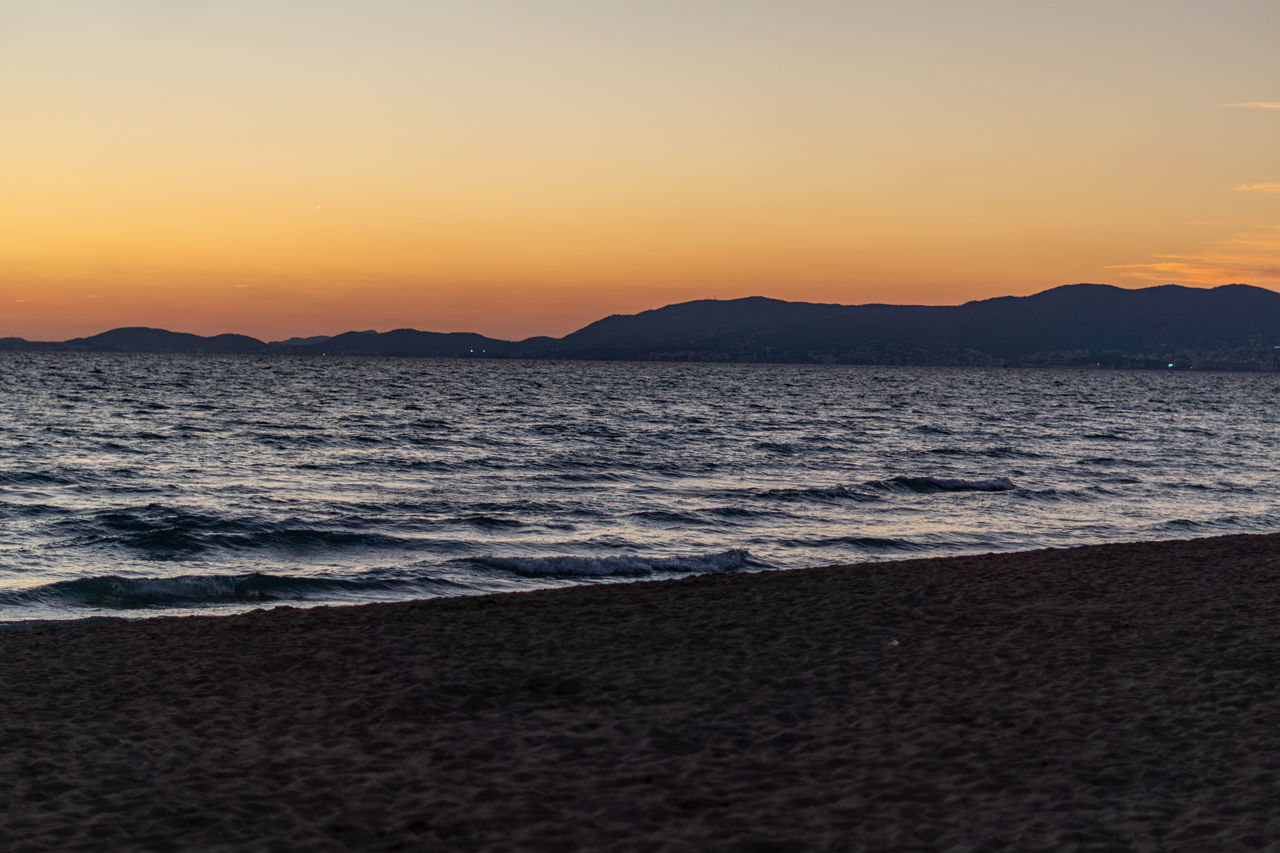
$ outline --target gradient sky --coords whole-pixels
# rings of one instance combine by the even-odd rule
[[[0,0],[0,334],[55,340],[129,324],[205,333],[239,331],[267,338],[367,329],[473,330],[504,338],[565,333],[601,316],[695,298],[758,295],[823,302],[953,303],[1089,280],[1123,285],[1248,283],[1280,289],[1280,9],[1276,0],[894,0],[361,0]]]

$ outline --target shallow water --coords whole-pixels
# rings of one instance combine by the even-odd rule
[[[268,604],[391,600],[714,571],[735,571],[1280,529],[1280,444],[1271,414],[1280,402],[1280,375],[1053,370],[179,356],[6,353],[0,364],[0,620],[235,611]]]

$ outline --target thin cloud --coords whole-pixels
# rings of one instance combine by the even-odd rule
[[[1239,191],[1246,191],[1270,193],[1280,193],[1280,182],[1262,182],[1258,183],[1243,184],[1234,188]]]
[[[1239,102],[1227,104],[1225,106],[1236,108],[1261,109],[1280,109],[1280,102]]]
[[[1215,285],[1234,283],[1244,283],[1274,287],[1280,284],[1280,226],[1243,233],[1212,242],[1204,251],[1186,254],[1159,254],[1147,263],[1110,265],[1105,268],[1117,271],[1121,277],[1149,281]]]

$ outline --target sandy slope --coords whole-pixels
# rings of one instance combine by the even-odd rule
[[[0,632],[0,846],[4,849],[733,849],[970,848],[1211,849],[1257,847],[1280,839],[1280,538],[1249,536],[809,570],[388,605]]]

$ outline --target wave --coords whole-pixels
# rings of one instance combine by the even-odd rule
[[[0,471],[0,485],[9,486],[37,486],[83,487],[104,485],[110,487],[118,487],[121,479],[138,479],[142,473],[138,468],[101,468],[94,470],[60,467],[51,471],[23,470],[12,470]]]
[[[1244,516],[1233,514],[1227,514],[1203,519],[1176,518],[1148,525],[1145,530],[1161,533],[1193,531],[1199,533],[1233,533],[1241,530],[1250,531],[1274,531],[1277,517],[1274,513],[1260,516]]]
[[[129,609],[284,601],[375,598],[382,594],[448,595],[467,590],[461,585],[441,578],[387,573],[374,573],[352,577],[297,577],[257,573],[233,575],[185,575],[165,578],[147,577],[98,576],[57,582],[38,587],[0,594],[0,606],[21,606],[88,607],[114,609]]]
[[[781,455],[792,455],[797,452],[796,446],[790,443],[785,442],[763,441],[756,441],[753,446],[756,449],[767,453],[771,453]]]
[[[11,486],[38,485],[77,485],[77,480],[68,476],[38,471],[0,471],[0,484]]]
[[[772,489],[758,493],[759,497],[783,501],[806,500],[832,501],[837,500],[848,500],[866,502],[881,500],[880,496],[869,492],[861,488],[844,485],[837,485],[824,487],[786,488]]]
[[[65,507],[40,503],[24,503],[10,502],[0,498],[0,517],[29,518],[48,515],[65,516],[73,514],[75,510]]]
[[[714,506],[698,510],[698,512],[717,518],[735,520],[772,516],[777,515],[776,511],[755,509],[747,507],[729,505],[727,506]]]
[[[466,561],[481,568],[501,570],[528,577],[576,578],[581,577],[639,577],[660,574],[699,574],[731,572],[751,568],[767,568],[767,564],[753,557],[745,550],[730,550],[714,554],[660,558],[625,555],[602,557],[564,556],[516,558],[488,557]]]
[[[145,559],[160,560],[187,559],[209,551],[273,550],[290,553],[326,549],[380,550],[409,548],[416,544],[415,540],[383,534],[313,526],[297,520],[270,522],[253,519],[233,518],[169,508],[154,503],[142,508],[101,511],[86,518],[57,522],[57,528],[73,537],[71,544],[77,546],[118,547],[141,553]]]
[[[701,524],[705,524],[705,520],[699,517],[696,513],[684,512],[673,510],[654,510],[650,509],[630,513],[626,517],[640,521],[664,525],[687,526],[695,526]]]
[[[1007,477],[998,477],[983,479],[938,478],[929,476],[919,477],[897,476],[888,479],[866,483],[867,487],[889,490],[923,493],[974,491],[983,492],[999,492],[1018,489]]]
[[[777,515],[778,511],[762,510],[743,507],[708,507],[685,511],[673,509],[648,509],[630,513],[623,517],[641,523],[664,527],[723,528],[727,526],[740,526],[750,519]]]
[[[981,479],[946,478],[927,476],[896,476],[886,479],[866,481],[858,485],[835,485],[831,486],[778,488],[761,491],[750,491],[747,496],[769,500],[825,502],[841,501],[872,502],[885,500],[885,492],[911,492],[920,494],[969,491],[988,492],[1012,491],[1018,488],[1006,476]]]
[[[1062,502],[1080,501],[1085,502],[1096,501],[1115,493],[1101,486],[1092,487],[1071,489],[1067,488],[1048,488],[1036,490],[1030,489],[1016,489],[1017,495],[1020,499],[1031,501]]]
[[[918,544],[908,539],[864,536],[845,536],[838,537],[802,538],[783,540],[779,544],[790,547],[823,548],[849,547],[872,551],[913,551],[921,549]]]
[[[606,471],[597,471],[583,472],[567,470],[562,470],[550,473],[541,473],[530,475],[529,480],[544,482],[577,483],[595,484],[600,483],[622,483],[634,481],[634,477],[621,473]]]
[[[1017,447],[1010,445],[998,445],[986,448],[977,454],[991,458],[1043,459],[1045,454],[1029,450],[1024,447]]]
[[[976,448],[968,445],[931,448],[924,452],[928,454],[938,456],[986,458],[995,459],[1036,459],[1045,458],[1043,454],[1010,445],[999,445],[981,448]]]
[[[497,529],[511,529],[524,527],[525,523],[513,518],[481,514],[475,514],[448,519],[448,523],[466,525],[488,530]]]

